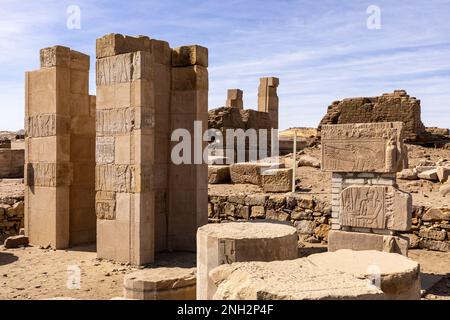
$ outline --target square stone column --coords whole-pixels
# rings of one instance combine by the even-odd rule
[[[155,81],[157,72],[164,72],[154,65],[170,62],[170,50],[165,42],[153,49],[154,42],[147,37],[125,37],[114,33],[97,39],[97,67],[96,170],[97,257],[140,265],[153,262],[155,249],[155,230],[161,230],[155,223],[155,194],[158,190],[155,181],[156,174],[155,161],[157,152],[166,152],[166,144],[158,146],[158,150],[155,149],[156,134],[155,129],[155,120],[157,97],[170,94],[160,89],[165,85]],[[164,49],[169,60],[164,61]],[[162,189],[166,188],[162,179]],[[168,79],[165,84],[168,91]]]
[[[265,77],[260,79],[260,84],[258,90],[258,111],[263,112],[268,112],[270,116],[272,127],[274,129],[278,129],[278,115],[279,101],[277,93],[277,88],[279,84],[279,79],[275,77]]]
[[[185,129],[190,133],[192,146],[191,159],[193,164],[175,164],[171,161],[169,167],[169,211],[168,224],[169,250],[179,250],[196,251],[196,232],[197,228],[207,223],[207,165],[202,159],[206,144],[202,139],[203,132],[208,129],[208,73],[207,69],[208,63],[208,49],[200,46],[194,45],[173,49],[172,63],[171,123],[171,131],[178,129]],[[201,153],[195,152],[194,144],[198,144]],[[172,141],[172,146],[178,143]],[[193,121],[197,121],[196,126]]]
[[[72,245],[92,242],[95,238],[94,185],[94,152],[95,120],[92,108],[93,97],[88,96],[89,70],[89,56],[61,46],[56,46],[40,50],[41,69],[26,73],[25,127],[27,132],[25,144],[25,228],[31,244],[45,247],[49,246],[56,249],[62,249]]]
[[[239,89],[228,89],[227,94],[226,107],[231,107],[241,109],[243,109],[243,91]]]

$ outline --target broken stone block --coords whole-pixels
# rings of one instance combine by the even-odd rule
[[[384,235],[369,233],[349,232],[337,230],[331,230],[328,234],[328,251],[332,252],[343,249],[349,249],[357,251],[366,250],[374,250],[392,253],[398,253],[407,256],[408,250],[408,239],[403,238],[398,236]]]
[[[403,122],[382,122],[378,123],[362,123],[331,125],[324,125],[321,132],[322,148],[322,170],[328,172],[365,172],[388,173],[395,173],[403,169],[407,155],[403,143],[403,135],[402,137],[403,126]]]
[[[18,235],[16,236],[12,236],[7,238],[4,243],[4,247],[9,249],[10,248],[17,248],[21,246],[27,246],[29,242],[29,238],[23,235]]]
[[[218,184],[229,183],[230,181],[230,166],[226,165],[215,165],[213,166],[209,165],[208,168],[208,183],[211,184]]]
[[[448,181],[450,176],[450,167],[445,167],[439,166],[441,167],[437,167],[437,174],[438,180],[442,183],[444,183]]]
[[[301,220],[299,221],[295,221],[294,226],[296,227],[297,231],[300,235],[310,235],[314,234],[314,231],[316,227],[316,225],[314,221],[305,220]]]
[[[229,222],[231,223],[211,224],[200,227],[197,232],[197,300],[211,299],[216,291],[216,287],[213,282],[208,276],[210,271],[219,265],[245,261],[262,261],[285,260],[295,259],[298,255],[297,248],[297,234],[295,228],[286,224],[263,222]]]
[[[377,287],[368,285],[367,280],[357,278],[348,273],[344,273],[340,271],[323,269],[305,258],[292,260],[265,262],[241,262],[230,265],[222,265],[210,271],[210,279],[218,289],[211,298],[218,300],[315,300],[348,299],[364,300],[385,298],[384,293]]]
[[[438,181],[437,169],[436,168],[434,169],[425,171],[418,173],[418,178],[421,179],[433,181]]]
[[[405,169],[400,172],[397,173],[397,179],[408,180],[416,180],[419,178],[415,169]]]
[[[439,241],[426,239],[422,239],[419,243],[419,247],[425,249],[434,250],[432,251],[450,252],[450,242],[443,241]]]
[[[251,213],[250,217],[255,218],[264,219],[265,217],[265,208],[262,206],[252,206],[251,209]]]
[[[447,234],[445,230],[436,230],[423,228],[419,230],[419,235],[422,239],[423,238],[440,241],[444,241],[446,238],[446,234]]]
[[[172,66],[179,67],[198,65],[205,67],[208,67],[208,48],[197,45],[192,45],[190,46],[183,46],[176,48],[172,50]]]
[[[151,52],[150,38],[145,36],[139,36],[135,37],[129,36],[124,36],[120,34],[116,34],[112,33],[104,36],[96,40],[96,55],[97,59],[118,55],[126,53],[141,51]]]
[[[230,171],[231,181],[235,184],[247,184],[262,185],[262,174],[265,170],[270,169],[271,165],[270,164],[252,163],[235,163],[230,166]]]
[[[309,167],[320,168],[321,166],[320,160],[312,156],[307,155],[303,155],[299,157],[298,162],[298,166],[305,166]]]
[[[442,196],[444,197],[450,194],[450,182],[449,182],[445,184],[441,187],[440,187],[439,191],[441,195]]]
[[[344,226],[403,231],[407,231],[411,229],[412,209],[412,198],[410,194],[389,186],[350,186],[342,191],[340,198],[340,210],[339,221],[340,225]]]
[[[70,65],[70,48],[62,46],[54,46],[52,47],[44,48],[40,50],[40,64],[41,68],[48,68],[57,66],[60,67],[64,67],[68,68]]]
[[[195,268],[175,268],[160,267],[144,269],[125,275],[123,283],[124,289],[124,296],[126,299],[149,300],[194,300],[196,296],[196,276]]]
[[[281,169],[274,169],[266,170],[262,176],[262,184],[264,192],[286,192],[291,191],[292,187],[292,182],[293,168],[283,168]]]
[[[268,196],[263,194],[250,194],[245,197],[245,205],[250,206],[265,206]]]
[[[393,254],[371,250],[365,251],[339,250],[338,251],[315,254],[308,256],[308,260],[320,267],[332,271],[340,271],[344,273],[352,275],[359,279],[367,279],[368,283],[378,286],[384,293],[389,300],[419,300],[421,296],[420,293],[420,267],[418,263],[401,255]]]
[[[443,220],[450,221],[450,208],[430,208],[423,214],[422,219],[422,220],[426,222],[437,221],[441,221]]]

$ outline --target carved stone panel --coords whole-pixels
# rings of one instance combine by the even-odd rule
[[[332,172],[363,172],[394,173],[402,169],[405,158],[402,135],[403,124],[400,122],[393,122],[391,123],[369,123],[359,124],[329,125],[323,126],[322,133],[322,170]]]
[[[71,186],[73,179],[73,168],[71,163],[28,163],[26,170],[26,185],[31,186],[49,187],[64,186]]]
[[[149,74],[151,61],[150,53],[146,52],[136,52],[132,53],[129,53],[98,59],[96,63],[97,68],[96,79],[97,86],[118,84],[119,83],[124,83],[146,78],[145,75]]]
[[[236,257],[235,240],[229,239],[219,239],[219,252],[218,250],[219,255],[218,259],[219,265],[226,264],[230,264],[236,262]]]
[[[96,215],[98,219],[113,220],[115,219],[116,215],[116,206],[115,193],[113,192],[98,191],[96,195],[96,202],[95,206],[96,210]]]
[[[97,137],[96,140],[96,162],[99,164],[105,164],[112,163],[114,162],[115,150],[114,144],[115,142],[115,138],[113,137]]]
[[[106,191],[125,192],[136,192],[137,189],[136,184],[136,167],[133,165],[97,165],[96,168],[96,190]]]
[[[401,191],[391,186],[352,186],[343,190],[340,197],[340,213],[339,218],[341,226],[359,227],[363,228],[384,229],[403,231],[407,231],[411,229],[412,198],[410,194]]]
[[[68,134],[70,127],[70,119],[71,118],[54,114],[38,114],[38,115],[26,117],[25,122],[25,127],[26,133],[29,138],[54,136],[58,133],[59,134]]]

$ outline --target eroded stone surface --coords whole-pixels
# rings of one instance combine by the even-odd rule
[[[177,268],[160,267],[158,268],[144,269],[124,276],[124,297],[127,299],[150,300],[194,300],[196,295],[196,275],[195,268]]]
[[[259,222],[237,222],[233,223],[213,224],[206,225],[198,229],[197,236],[197,275],[198,279],[197,286],[197,299],[211,299],[216,289],[215,285],[208,277],[209,271],[221,264],[229,264],[234,262],[247,261],[261,261],[284,260],[294,259],[298,256],[297,249],[297,237],[296,229],[289,225],[279,223]]]
[[[379,287],[386,295],[387,299],[420,299],[420,267],[418,263],[399,254],[392,254],[373,250],[363,251],[340,250],[336,251],[310,255],[308,258],[311,262],[322,268],[348,273],[360,279],[367,279]]]
[[[336,125],[326,125],[322,127],[322,170],[332,172],[364,172],[395,173],[403,169],[405,158],[402,132],[403,124],[399,122],[393,123],[371,123]]]
[[[410,194],[400,191],[394,187],[384,186],[352,186],[343,190],[340,197],[340,214],[339,218],[341,226],[361,227],[366,228],[385,229],[403,231],[407,231],[411,228],[412,208],[412,198]]]
[[[317,300],[340,299],[383,299],[385,296],[382,291],[374,286],[369,286],[366,280],[359,279],[349,274],[335,270],[325,270],[305,258],[286,261],[258,262],[244,262],[220,266],[210,271],[210,277],[218,288],[213,297],[218,300],[230,300],[234,299],[243,300]]]

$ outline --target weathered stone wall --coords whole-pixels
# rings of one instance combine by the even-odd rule
[[[333,102],[328,108],[327,113],[321,121],[319,125],[319,131],[323,125],[332,124],[369,123],[376,122],[395,122],[400,121],[404,123],[404,136],[407,141],[416,141],[419,137],[425,133],[425,128],[421,120],[421,109],[420,100],[410,96],[403,90],[396,90],[392,93],[387,93],[377,97],[367,97],[349,98],[339,101]]]
[[[0,178],[23,178],[24,174],[24,150],[6,149],[0,149]]]
[[[289,222],[296,227],[301,241],[312,243],[326,243],[329,231],[332,225],[332,207],[330,203],[310,196],[288,193],[275,195],[263,194],[255,194],[251,195],[239,194],[221,195],[209,194],[208,212],[209,222],[214,223],[225,221],[242,221],[258,219],[266,219]],[[401,236],[407,236],[410,240],[410,248],[419,248],[446,252],[450,252],[450,208],[434,208],[419,206],[413,206],[412,227],[410,232],[402,232]]]
[[[15,197],[4,197],[0,198],[0,242],[2,242],[8,237],[19,233],[20,229],[24,227],[24,196],[17,196]]]

